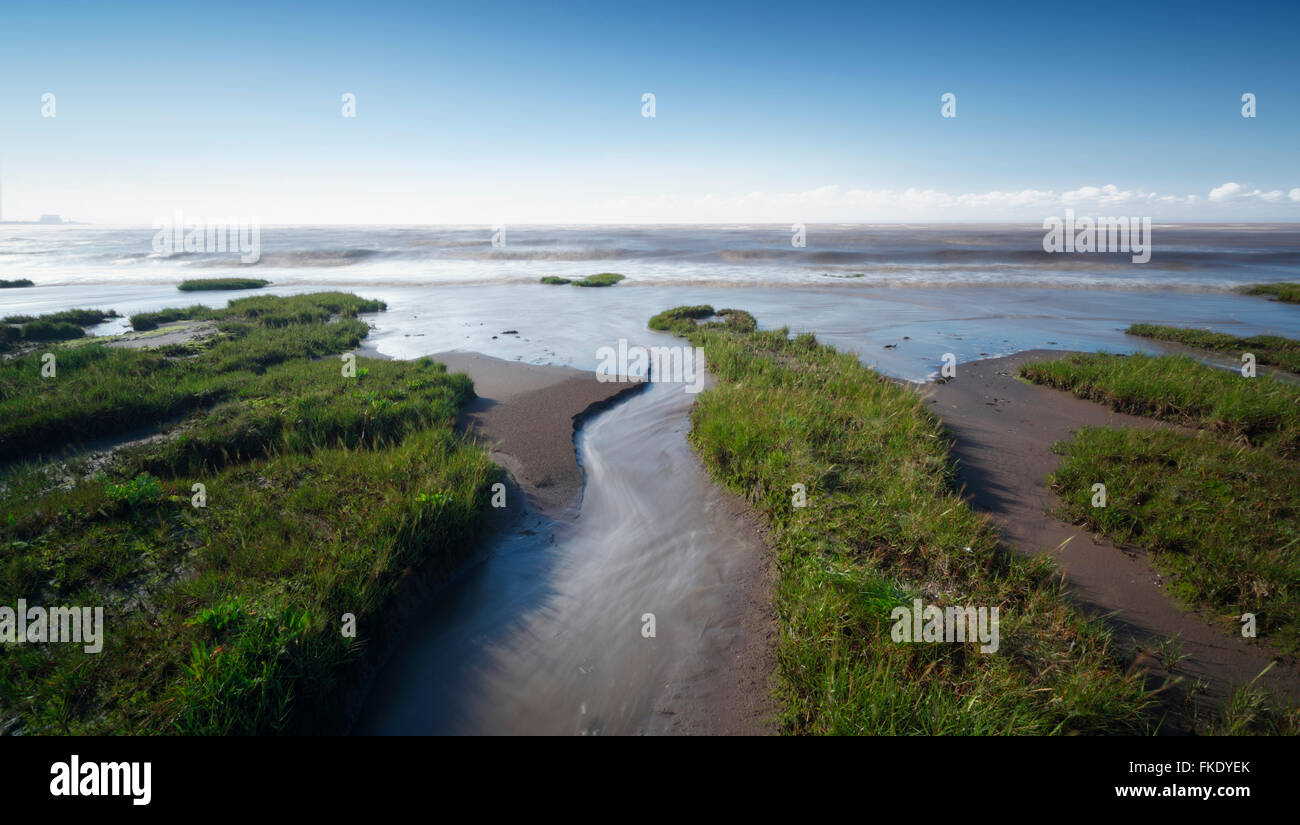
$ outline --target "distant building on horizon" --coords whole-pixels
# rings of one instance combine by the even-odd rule
[[[24,221],[4,220],[3,209],[3,184],[2,175],[0,175],[0,224],[9,225],[30,225],[34,224],[53,225],[75,224],[75,221],[64,220],[59,214],[41,214],[37,221]]]

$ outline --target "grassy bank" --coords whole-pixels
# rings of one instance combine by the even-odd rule
[[[1254,285],[1242,288],[1242,293],[1248,295],[1269,296],[1283,302],[1292,303],[1300,303],[1300,283],[1283,283],[1278,283]]]
[[[1207,330],[1183,328],[1148,324],[1135,324],[1126,329],[1126,334],[1157,340],[1174,342],[1202,349],[1229,354],[1236,358],[1247,352],[1253,354],[1259,364],[1276,366],[1291,372],[1300,372],[1300,341],[1274,335],[1262,335],[1243,338]]]
[[[1026,560],[1003,551],[986,519],[970,510],[955,488],[955,475],[943,430],[916,393],[885,380],[854,358],[803,334],[791,340],[786,330],[757,331],[752,316],[734,309],[710,323],[711,307],[682,307],[654,317],[649,326],[680,334],[704,349],[716,386],[701,394],[692,414],[691,440],[714,478],[746,498],[768,523],[778,571],[774,597],[780,628],[777,680],[783,730],[788,733],[1009,734],[1146,732],[1152,728],[1151,700],[1135,677],[1125,676],[1111,652],[1108,632],[1098,623],[1083,619],[1066,601],[1049,560]],[[976,644],[902,644],[891,639],[891,611],[917,597],[935,606],[1000,608],[1000,649],[982,654]],[[794,484],[806,487],[806,507],[794,506]]]
[[[270,284],[269,280],[250,278],[210,278],[208,279],[190,279],[182,281],[177,288],[181,291],[211,291],[255,289],[264,287]]]
[[[1300,387],[1264,376],[1246,379],[1238,372],[1208,367],[1184,356],[1115,355],[1103,354],[1071,355],[1061,359],[1022,365],[1021,375],[1029,380],[1070,392],[1079,397],[1103,403],[1121,412],[1154,417],[1203,430],[1253,446],[1267,446],[1282,456],[1295,456],[1300,448]]]
[[[36,354],[0,363],[0,462],[36,451],[51,452],[77,441],[124,432],[201,407],[209,407],[236,394],[240,386],[255,382],[268,368],[292,360],[323,357],[353,348],[364,338],[369,327],[354,316],[382,308],[382,302],[367,301],[337,292],[287,298],[260,297],[235,300],[219,311],[198,306],[190,315],[214,321],[223,335],[210,341],[202,359],[192,363],[152,352],[109,348],[96,344],[57,353],[58,379],[41,382]],[[175,314],[168,310],[154,315]]]
[[[265,733],[320,729],[333,724],[365,645],[376,636],[404,571],[417,564],[449,570],[472,545],[497,467],[453,432],[457,414],[474,395],[469,380],[431,361],[391,362],[356,359],[355,375],[347,376],[337,355],[357,345],[368,327],[354,316],[383,305],[340,293],[242,299],[204,316],[218,324],[222,334],[191,358],[91,345],[58,352],[58,377],[43,380],[34,355],[12,360],[0,372],[0,445],[12,460],[75,443],[92,434],[120,433],[187,415],[163,440],[129,446],[91,473],[83,461],[12,464],[0,479],[1,592],[30,604],[105,606],[104,650],[96,655],[65,644],[4,644],[0,651],[0,726],[26,733]],[[356,636],[344,636],[345,613],[356,619]],[[195,507],[198,483],[205,499]]]

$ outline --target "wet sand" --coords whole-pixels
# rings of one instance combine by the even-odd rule
[[[933,408],[956,438],[955,455],[969,500],[992,516],[1004,541],[1026,554],[1049,553],[1063,572],[1074,596],[1096,613],[1115,613],[1116,637],[1128,655],[1159,678],[1167,674],[1149,654],[1159,638],[1178,638],[1189,658],[1175,667],[1174,675],[1185,679],[1180,691],[1199,678],[1210,681],[1209,695],[1221,701],[1231,687],[1248,683],[1275,659],[1272,650],[1262,641],[1244,640],[1220,623],[1177,606],[1142,549],[1129,546],[1119,548],[1051,515],[1059,503],[1045,481],[1061,459],[1050,450],[1053,442],[1069,439],[1080,426],[1151,428],[1169,426],[1155,420],[1118,413],[1102,405],[1017,379],[1020,364],[1062,356],[1060,351],[1033,350],[1010,356],[959,364],[955,380],[924,386]],[[1280,663],[1256,684],[1296,699],[1300,697],[1300,674],[1293,664]]]
[[[505,467],[526,495],[530,509],[553,518],[576,514],[581,502],[583,481],[573,437],[584,420],[629,394],[645,388],[643,382],[597,382],[594,373],[566,367],[525,365],[474,353],[440,353],[431,357],[447,365],[449,371],[469,373],[478,396],[464,411],[461,425],[490,449],[494,461]]]

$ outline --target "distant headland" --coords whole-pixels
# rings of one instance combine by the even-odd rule
[[[0,225],[82,225],[82,222],[64,220],[59,214],[42,214],[38,220],[34,221],[10,221],[0,220]]]

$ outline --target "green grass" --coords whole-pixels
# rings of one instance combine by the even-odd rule
[[[615,285],[625,279],[625,276],[615,273],[600,273],[574,281],[574,286],[583,287],[607,287]]]
[[[0,353],[19,347],[24,342],[43,342],[66,341],[85,337],[84,327],[100,323],[110,318],[118,317],[117,312],[92,309],[73,309],[39,316],[21,315],[9,315],[0,320]]]
[[[1241,293],[1249,295],[1259,295],[1270,296],[1280,301],[1290,303],[1300,303],[1300,283],[1284,283],[1260,284],[1242,288]]]
[[[1065,599],[1050,560],[1025,560],[1004,551],[986,519],[969,508],[955,487],[955,473],[943,429],[915,392],[889,382],[850,355],[818,343],[811,334],[790,338],[786,329],[757,331],[752,317],[735,309],[719,322],[696,324],[709,316],[708,307],[682,307],[657,315],[652,326],[687,335],[692,344],[704,347],[716,385],[700,395],[693,411],[690,439],[714,478],[749,501],[767,521],[778,573],[774,596],[780,631],[776,686],[783,732],[801,734],[971,734],[1132,733],[1152,730],[1152,699],[1134,677],[1125,675],[1111,650],[1109,634],[1100,623],[1083,618]],[[891,610],[916,596],[936,605],[1000,607],[1000,651],[982,655],[974,644],[901,644],[891,640]],[[807,507],[793,507],[792,484],[806,485]]]
[[[714,317],[719,320],[711,322],[714,326],[720,325],[736,332],[751,332],[757,329],[755,318],[743,310],[727,309],[714,310],[710,305],[680,306],[652,316],[648,324],[651,329],[672,332],[678,335],[688,335],[695,327],[695,320]]]
[[[551,285],[571,285],[579,287],[607,287],[612,286],[624,280],[625,276],[615,273],[601,273],[581,279],[572,280],[556,276],[547,276],[540,279],[540,283]]]
[[[355,316],[384,308],[383,303],[340,293],[321,293],[281,298],[262,296],[231,301],[226,309],[192,308],[183,312],[216,322],[223,336],[194,359],[175,360],[147,351],[108,347],[94,342],[57,353],[57,379],[42,379],[40,354],[33,353],[0,363],[0,462],[35,452],[53,452],[87,439],[126,432],[150,421],[160,421],[232,398],[256,384],[267,369],[292,360],[317,358],[354,349],[366,335],[369,327]]]
[[[1225,708],[1219,713],[1210,718],[1204,726],[1204,734],[1216,736],[1275,735],[1300,736],[1300,708],[1289,704],[1284,700],[1266,691],[1248,685],[1234,689]]]
[[[1031,381],[1071,392],[1076,396],[1106,404],[1120,412],[1150,416],[1188,426],[1203,428],[1213,433],[1251,446],[1267,446],[1282,456],[1295,456],[1300,448],[1300,387],[1265,376],[1245,378],[1238,372],[1208,367],[1186,356],[1114,355],[1104,353],[1080,355],[1022,365],[1020,375]]]
[[[0,479],[0,592],[37,604],[106,606],[105,651],[93,656],[67,645],[5,645],[0,651],[0,719],[19,718],[22,733],[129,733],[239,734],[318,731],[334,725],[367,646],[379,635],[403,572],[418,564],[438,572],[452,569],[473,545],[498,468],[453,430],[458,414],[474,393],[469,380],[430,360],[393,362],[358,359],[356,377],[343,377],[337,355],[365,336],[365,324],[350,317],[383,305],[337,293],[244,300],[212,314],[228,330],[215,346],[187,360],[93,345],[60,353],[57,379],[43,379],[23,357],[0,373],[5,445],[23,433],[26,447],[9,457],[85,437],[85,428],[117,430],[159,423],[177,411],[192,411],[170,438],[120,451],[109,466],[95,475],[30,461],[11,466]],[[359,635],[349,639],[339,632],[346,612],[355,615]],[[192,507],[195,483],[206,487],[206,508]]]
[[[1243,338],[1201,329],[1193,329],[1147,324],[1134,324],[1127,329],[1126,334],[1157,340],[1170,341],[1202,349],[1231,354],[1238,358],[1245,352],[1251,352],[1259,364],[1276,366],[1292,372],[1300,372],[1300,341],[1274,335],[1262,335]]]
[[[67,322],[54,322],[38,320],[23,324],[22,331],[24,340],[33,341],[58,341],[76,339],[86,336],[84,330],[80,325]]]
[[[119,317],[117,313],[111,310],[83,309],[72,309],[38,316],[18,315],[8,316],[2,319],[4,323],[15,324],[26,324],[39,321],[50,323],[69,323],[84,327],[100,323],[109,319]]]
[[[210,278],[208,279],[190,279],[182,281],[177,288],[182,291],[231,290],[255,289],[264,287],[270,284],[269,280],[250,278]]]
[[[1152,552],[1157,569],[1171,579],[1171,591],[1187,605],[1205,608],[1235,634],[1241,630],[1235,618],[1246,612],[1256,613],[1258,636],[1271,638],[1291,652],[1300,647],[1300,484],[1300,465],[1263,449],[1234,445],[1204,432],[1193,436],[1173,430],[1082,428],[1072,440],[1058,443],[1054,449],[1064,457],[1050,481],[1062,500],[1063,516],[1121,544],[1134,543]],[[1093,484],[1106,484],[1106,507],[1092,507]]]
[[[136,331],[148,331],[156,329],[162,325],[179,321],[198,320],[211,318],[213,310],[205,306],[196,304],[185,308],[170,308],[153,312],[140,313],[130,316],[131,327]]]
[[[0,279],[0,289],[7,288],[16,288],[31,287],[35,285],[30,279],[18,279],[10,280]]]

